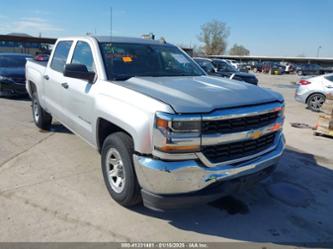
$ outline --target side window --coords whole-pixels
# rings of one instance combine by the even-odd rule
[[[331,76],[326,76],[325,78],[333,83],[333,75],[329,75]]]
[[[71,63],[76,64],[82,64],[86,66],[89,72],[90,71],[95,71],[95,66],[91,49],[88,43],[80,41],[76,44],[76,45]]]
[[[57,45],[55,49],[55,50],[51,64],[50,68],[51,67],[54,70],[62,73],[64,70],[64,69],[68,55],[70,49],[72,44],[72,41],[60,41]]]

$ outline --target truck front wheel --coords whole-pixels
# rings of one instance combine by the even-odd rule
[[[32,113],[34,122],[37,127],[43,130],[49,130],[50,127],[52,122],[52,116],[43,109],[40,105],[38,98],[37,92],[33,92],[32,95]]]
[[[141,202],[140,188],[136,176],[133,165],[133,152],[134,154],[133,142],[130,136],[123,132],[117,132],[108,136],[104,141],[101,153],[102,154],[101,161],[104,180],[111,197],[120,204],[127,207],[133,206]]]

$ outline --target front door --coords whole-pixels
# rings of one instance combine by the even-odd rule
[[[92,136],[93,132],[93,116],[94,94],[95,86],[93,82],[89,82],[86,80],[77,79],[73,78],[65,77],[65,81],[67,82],[68,86],[69,99],[66,102],[66,107],[69,114],[69,126],[73,128],[79,135],[89,142],[93,144],[95,142]],[[88,70],[96,73],[94,61],[92,51],[89,44],[83,41],[78,41],[75,46],[72,58],[71,57],[70,63],[75,64],[82,64],[86,66]]]

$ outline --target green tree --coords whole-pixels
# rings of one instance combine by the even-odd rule
[[[250,51],[243,46],[242,45],[234,44],[234,46],[229,50],[229,54],[232,55],[234,55],[245,56],[250,54]]]
[[[217,20],[213,20],[213,21],[206,23],[201,26],[201,32],[199,36],[198,37],[199,41],[203,43],[202,51],[207,55],[217,55],[224,54],[226,50],[227,44],[227,38],[229,37],[230,33],[230,29],[227,25],[226,23]]]

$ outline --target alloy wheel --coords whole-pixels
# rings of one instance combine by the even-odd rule
[[[323,103],[325,102],[325,99],[322,95],[316,94],[312,96],[310,100],[310,106],[312,110],[319,111]]]
[[[125,177],[123,163],[122,159],[119,152],[114,148],[110,148],[108,152],[107,151],[106,162],[106,168],[108,176],[108,180],[111,187],[116,193],[120,193],[123,191],[125,184]]]

